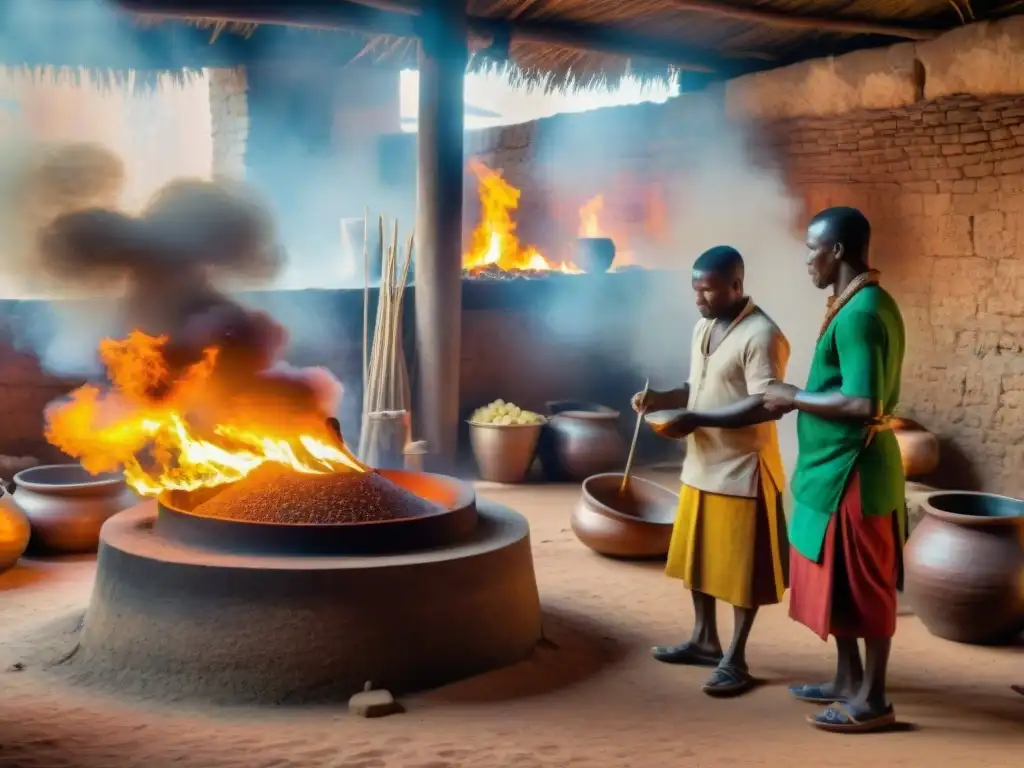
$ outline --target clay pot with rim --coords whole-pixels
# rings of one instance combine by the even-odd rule
[[[919,423],[909,418],[895,417],[892,422],[893,432],[899,446],[905,475],[909,478],[918,477],[929,474],[937,469],[940,459],[940,446],[938,438]]]
[[[914,612],[932,635],[958,642],[977,644],[999,644],[1012,641],[1024,628],[1024,501],[986,493],[944,491],[929,494],[921,505],[924,515],[904,548],[905,578],[905,595]]]
[[[22,511],[14,502],[11,495],[0,484],[0,574],[14,566],[26,549],[30,538],[31,528],[28,520]]]
[[[590,274],[607,272],[613,264],[616,254],[616,249],[613,239],[605,237],[580,237],[575,240],[572,260],[577,267],[586,273]]]
[[[677,495],[661,486],[646,479],[631,477],[624,492],[621,491],[622,473],[609,473],[589,477],[582,484],[581,497],[572,513],[571,526],[578,539],[589,548],[603,555],[626,558],[657,558],[667,556],[678,503]]]
[[[74,554],[95,552],[98,547],[100,528],[109,517],[137,503],[138,499],[120,474],[90,475],[80,464],[63,465],[43,465],[20,471],[14,478],[16,488],[13,499],[24,513],[31,526],[30,552],[41,554]]]
[[[619,412],[603,405],[578,401],[564,400],[545,403],[550,417],[542,433],[538,451],[547,476],[553,480],[571,480],[582,481],[590,476],[622,469],[626,458],[626,445],[618,429]]]

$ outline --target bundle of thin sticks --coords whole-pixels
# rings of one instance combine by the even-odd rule
[[[359,457],[370,464],[382,451],[393,453],[397,444],[399,452],[407,439],[411,393],[409,373],[404,351],[403,326],[404,302],[412,260],[414,234],[410,234],[403,253],[399,246],[399,223],[393,220],[390,244],[385,243],[385,219],[382,214],[378,219],[381,274],[375,323],[370,347],[369,315],[370,299],[370,221],[367,213],[364,217],[364,262],[365,266],[363,332],[363,414],[359,448]]]

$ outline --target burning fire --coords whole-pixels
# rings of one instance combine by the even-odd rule
[[[122,470],[129,485],[141,495],[154,496],[168,490],[190,491],[236,482],[266,462],[277,462],[302,473],[317,474],[367,470],[317,416],[287,412],[286,404],[277,410],[246,396],[225,396],[216,383],[218,348],[206,348],[201,359],[174,375],[164,353],[168,337],[153,337],[136,330],[123,340],[103,340],[99,352],[112,384],[108,389],[85,384],[48,410],[46,436],[50,442],[78,460],[91,474]]]
[[[472,271],[493,268],[502,270],[541,271],[555,270],[576,275],[582,271],[568,261],[554,264],[532,246],[522,247],[515,231],[517,226],[512,214],[517,209],[521,192],[507,181],[500,172],[491,169],[477,160],[470,160],[470,169],[478,179],[481,208],[481,220],[472,234],[469,250],[463,257],[463,269]]]
[[[605,236],[600,225],[600,215],[604,206],[604,200],[603,196],[599,194],[584,203],[579,210],[579,217],[580,221],[578,231],[578,236],[582,238],[593,238]]]

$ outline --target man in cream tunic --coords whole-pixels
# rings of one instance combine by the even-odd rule
[[[790,344],[772,320],[743,294],[743,259],[736,250],[722,245],[703,253],[694,264],[692,282],[701,316],[694,331],[689,382],[681,389],[636,395],[633,406],[644,413],[681,408],[677,412],[651,415],[648,420],[661,436],[687,440],[678,512],[665,573],[682,580],[691,592],[696,616],[691,640],[678,645],[655,647],[653,656],[661,662],[716,667],[702,689],[711,696],[737,695],[755,686],[745,658],[746,644],[759,607],[780,602],[787,587],[788,541],[781,500],[785,480],[773,416],[762,407],[763,393],[771,385],[784,380]],[[716,599],[733,605],[735,618],[732,642],[723,655],[716,622]]]

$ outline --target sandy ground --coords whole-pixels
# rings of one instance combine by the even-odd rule
[[[614,562],[593,555],[575,540],[567,524],[576,488],[481,489],[481,493],[523,511],[530,519],[538,580],[547,615],[549,641],[522,665],[405,700],[408,713],[370,722],[348,716],[343,706],[296,709],[222,709],[174,707],[136,700],[114,700],[92,690],[71,687],[32,661],[53,631],[52,653],[69,641],[49,626],[73,627],[88,601],[94,567],[91,558],[68,561],[27,561],[0,578],[0,768],[107,768],[191,766],[198,768],[539,768],[547,766],[682,768],[689,766],[819,764],[831,766],[1019,766],[1024,752],[1024,698],[1010,690],[1010,683],[1024,683],[1024,648],[991,649],[962,646],[931,638],[913,616],[902,616],[892,659],[891,691],[902,726],[896,733],[840,737],[813,731],[803,719],[813,708],[790,700],[784,688],[789,682],[825,680],[831,669],[830,648],[790,620],[781,606],[764,611],[751,639],[750,662],[767,684],[740,700],[711,700],[698,690],[708,670],[662,666],[648,656],[652,644],[678,641],[688,634],[693,617],[686,592],[654,566]],[[731,619],[722,611],[724,630],[731,630]]]

